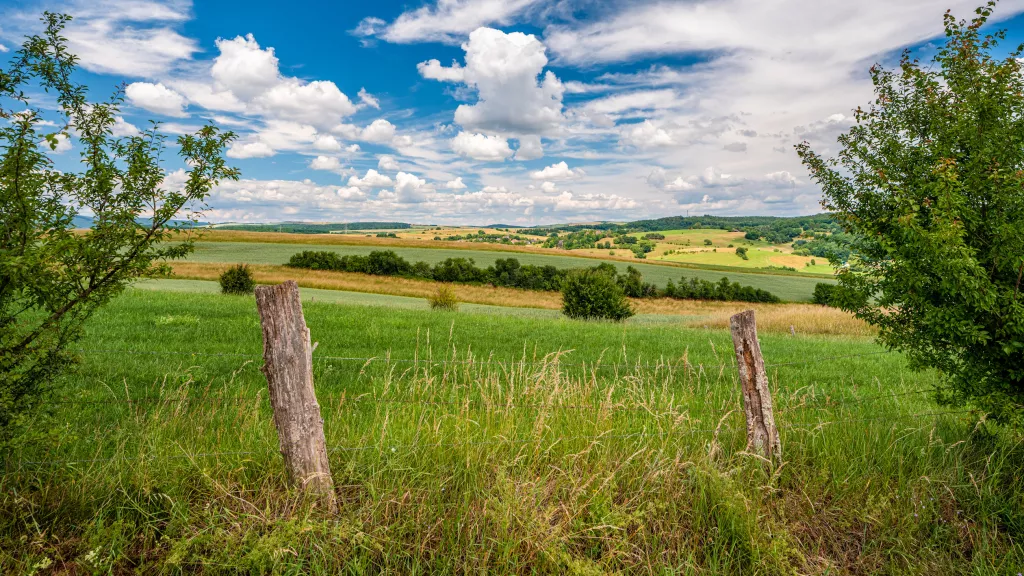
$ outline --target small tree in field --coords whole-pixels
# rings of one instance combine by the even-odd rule
[[[208,125],[193,135],[178,137],[179,154],[187,169],[181,190],[164,189],[165,172],[158,161],[164,141],[155,128],[118,140],[111,135],[121,99],[120,90],[107,102],[87,103],[84,87],[73,83],[76,58],[68,52],[61,32],[69,17],[45,13],[46,34],[29,38],[0,74],[0,172],[0,446],[37,407],[49,383],[73,360],[66,347],[80,337],[84,321],[99,307],[119,293],[130,281],[157,270],[163,260],[184,257],[193,247],[186,229],[196,220],[212,187],[221,179],[237,179],[237,170],[226,167],[221,153],[233,136]],[[39,143],[52,147],[75,135],[81,150],[82,172],[57,171]],[[39,110],[32,107],[28,94],[41,89],[52,95],[63,122],[51,133],[40,132],[45,125]],[[93,227],[82,234],[72,230],[73,218],[82,211],[93,215]]]
[[[429,305],[432,310],[437,310],[441,311],[454,312],[458,310],[458,298],[453,288],[448,285],[441,285],[434,295],[428,296],[427,300]]]
[[[855,110],[856,125],[838,140],[843,148],[836,159],[823,159],[805,143],[796,146],[801,158],[823,190],[825,208],[832,211],[845,229],[855,234],[855,257],[838,275],[842,295],[839,305],[879,328],[881,343],[906,353],[915,366],[937,368],[943,377],[940,400],[947,403],[975,403],[1002,421],[1021,423],[1024,418],[1024,105],[1021,46],[1000,59],[993,54],[1004,33],[982,36],[980,32],[995,4],[988,3],[971,22],[958,21],[947,12],[945,19],[946,43],[928,66],[906,54],[895,71],[876,66],[870,70],[877,98],[869,108]]]
[[[633,316],[634,312],[621,286],[612,275],[599,268],[592,269],[579,269],[571,271],[563,281],[562,291],[563,303],[562,310],[565,315],[574,319],[605,319],[621,321]]]
[[[224,294],[242,295],[253,294],[256,284],[252,274],[251,270],[247,264],[239,264],[230,267],[219,276],[219,283]]]

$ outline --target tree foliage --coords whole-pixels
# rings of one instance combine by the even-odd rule
[[[219,277],[219,283],[224,294],[231,294],[240,295],[253,294],[256,284],[248,264],[238,264],[228,268]]]
[[[178,138],[179,154],[185,165],[183,184],[177,189],[165,189],[165,173],[159,162],[164,140],[154,126],[136,136],[117,139],[111,134],[122,98],[120,89],[106,102],[87,103],[85,87],[72,82],[77,63],[60,32],[70,17],[45,13],[46,34],[29,37],[0,76],[0,168],[0,443],[39,405],[40,396],[52,379],[73,360],[66,347],[80,336],[83,322],[98,308],[120,292],[130,281],[155,270],[163,260],[182,257],[193,248],[186,229],[200,214],[210,190],[219,180],[237,178],[236,170],[226,167],[221,154],[233,135],[208,125],[195,134]],[[43,148],[74,137],[81,151],[82,171],[57,170]],[[41,132],[48,125],[28,95],[42,90],[51,95],[62,118],[54,132]],[[93,225],[86,233],[75,232],[70,224],[80,211],[93,214]]]
[[[989,3],[969,22],[945,15],[946,43],[928,65],[905,53],[897,69],[871,68],[876,97],[870,108],[855,110],[856,125],[839,139],[842,149],[837,158],[825,159],[814,153],[806,142],[797,146],[799,155],[825,193],[823,204],[854,237],[851,248],[857,257],[848,269],[840,270],[841,306],[879,328],[881,343],[905,352],[916,367],[935,367],[943,376],[940,400],[949,403],[973,403],[990,411],[998,419],[1020,423],[1024,414],[1024,300],[1021,281],[1024,270],[1024,79],[1021,62],[1022,46],[999,58],[994,53],[1004,34],[981,35],[995,4]]]
[[[562,292],[563,303],[562,312],[569,318],[586,320],[595,319],[622,321],[635,315],[622,286],[615,277],[602,267],[593,268],[572,270],[563,281]]]

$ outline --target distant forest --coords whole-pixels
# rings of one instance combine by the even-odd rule
[[[266,224],[233,224],[216,227],[220,230],[231,230],[261,232],[280,232],[306,234],[319,234],[335,232],[344,232],[346,229],[351,232],[389,229],[408,229],[412,227],[409,223],[397,222],[363,222],[341,223],[294,223]]]
[[[584,230],[602,230],[614,235],[642,232],[656,232],[683,229],[721,229],[745,232],[748,239],[755,240],[761,238],[773,243],[786,243],[806,232],[842,232],[841,227],[830,214],[818,214],[807,216],[790,217],[748,216],[728,217],[707,215],[689,217],[675,216],[649,220],[639,220],[623,224],[609,223],[595,223],[583,225],[553,226],[519,229],[520,233],[543,235]]]

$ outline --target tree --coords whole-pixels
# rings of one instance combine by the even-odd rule
[[[120,89],[106,102],[87,103],[85,88],[73,82],[77,59],[68,51],[61,32],[69,17],[47,12],[42,19],[46,26],[45,35],[29,37],[5,70],[0,70],[0,118],[7,121],[0,129],[0,443],[9,438],[37,407],[55,377],[75,360],[67,347],[81,336],[83,323],[97,309],[119,293],[131,281],[165,266],[164,260],[183,257],[193,249],[191,226],[200,217],[211,188],[224,179],[237,179],[239,172],[225,165],[222,153],[234,135],[209,125],[193,135],[178,137],[179,154],[185,167],[180,186],[167,183],[159,158],[165,142],[155,126],[137,135],[118,139],[111,135],[122,97]],[[82,172],[57,170],[39,143],[52,148],[75,135],[81,148]],[[39,130],[47,126],[39,110],[32,107],[28,94],[41,88],[53,96],[61,119],[55,131],[43,135]],[[80,234],[72,229],[73,218],[81,212],[92,213],[92,228]]]
[[[253,294],[256,284],[251,272],[251,270],[247,264],[239,264],[230,267],[219,276],[219,281],[223,294],[248,295]]]
[[[837,290],[837,285],[826,283],[817,283],[814,289],[812,299],[812,303],[825,306],[834,306],[837,302],[835,299],[835,294]]]
[[[562,289],[563,304],[562,310],[565,315],[574,319],[605,319],[621,321],[635,314],[622,288],[614,276],[599,266],[591,269],[577,269],[570,272],[563,282]]]
[[[1023,45],[1002,58],[993,54],[1004,33],[982,36],[980,31],[996,5],[991,1],[969,22],[945,15],[946,43],[927,66],[905,53],[896,71],[874,66],[870,71],[877,98],[869,108],[855,110],[856,124],[839,141],[842,149],[837,158],[825,159],[814,153],[806,142],[797,146],[798,153],[823,192],[823,204],[853,236],[851,263],[837,275],[843,295],[838,305],[879,328],[879,340],[889,348],[904,351],[915,367],[933,367],[941,373],[940,402],[960,404],[972,403],[987,410],[998,420],[1020,424],[1024,415],[1024,303],[1021,281],[1024,273],[1024,78],[1020,61]]]

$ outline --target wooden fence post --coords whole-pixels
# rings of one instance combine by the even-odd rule
[[[304,491],[321,499],[330,512],[335,512],[337,507],[326,449],[322,418],[315,394],[312,375],[312,350],[309,331],[304,320],[297,284],[291,280],[278,285],[257,287],[254,292],[261,321],[264,347],[264,365],[262,369],[267,379],[276,428],[278,432],[280,450],[283,456],[290,481]]]
[[[735,315],[730,318],[730,327],[736,355],[742,391],[747,429],[747,450],[751,450],[769,459],[781,458],[781,443],[774,416],[767,376],[756,331],[755,313],[752,309]]]

